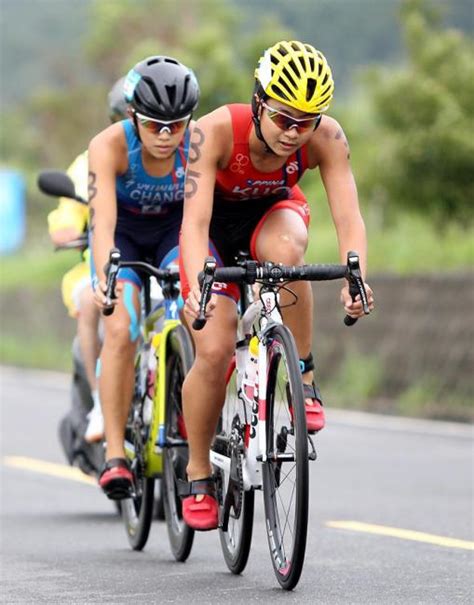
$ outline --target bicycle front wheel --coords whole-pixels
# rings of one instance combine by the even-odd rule
[[[130,546],[135,550],[142,550],[147,542],[153,517],[154,495],[154,479],[145,477],[144,470],[145,443],[148,436],[148,428],[143,424],[142,407],[142,396],[139,388],[140,380],[139,374],[140,362],[137,356],[135,371],[135,390],[125,432],[126,451],[134,477],[134,493],[132,497],[121,501],[120,508]],[[144,353],[140,351],[139,355]]]
[[[227,567],[233,574],[240,574],[244,569],[247,563],[252,540],[254,509],[254,499],[255,493],[253,489],[245,491],[243,486],[242,467],[244,444],[250,419],[245,417],[245,408],[237,390],[237,374],[234,362],[227,386],[226,397],[219,421],[215,440],[212,449],[217,453],[230,459],[230,470],[225,470],[221,468],[217,469],[218,485],[218,496],[221,522],[225,519],[226,528],[219,528],[219,534],[222,550]]]
[[[297,353],[293,337],[285,326],[277,325],[271,331],[268,338],[268,377],[266,399],[267,460],[262,464],[263,490],[267,534],[274,572],[279,583],[284,589],[292,590],[299,581],[303,565],[306,545],[308,514],[308,446],[303,389]]]
[[[183,414],[181,392],[184,379],[192,364],[193,358],[193,351],[192,344],[188,331],[180,324],[169,335],[167,345],[166,374],[166,414],[165,418],[166,432],[166,445],[164,449],[162,491],[164,510],[171,550],[176,560],[185,561],[188,557],[192,547],[195,532],[185,524],[182,515],[181,499],[178,494],[178,480],[186,480],[186,469],[188,460],[187,437]]]

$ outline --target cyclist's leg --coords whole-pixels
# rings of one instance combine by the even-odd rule
[[[218,296],[217,304],[212,318],[201,332],[192,331],[195,347],[195,361],[183,384],[183,400],[184,414],[189,446],[189,461],[187,469],[188,479],[193,480],[201,479],[211,475],[211,467],[209,455],[210,448],[225,395],[225,376],[234,351],[236,327],[236,306],[234,300],[226,296]]]
[[[97,389],[96,366],[100,351],[100,341],[98,331],[100,312],[94,301],[93,291],[89,283],[81,291],[79,297],[79,309],[77,319],[77,332],[87,378],[93,392]]]
[[[93,293],[90,284],[90,275],[88,263],[84,261],[75,266],[64,275],[61,288],[63,300],[70,316],[77,319],[77,332],[84,366],[91,391],[93,391],[96,385],[95,370],[99,349],[99,344],[97,331],[99,312],[93,301]]]
[[[308,239],[307,227],[309,222],[309,211],[305,200],[286,200],[277,203],[266,213],[254,231],[251,242],[251,252],[260,261],[269,260],[291,265],[304,265],[304,255],[307,247]],[[282,313],[285,324],[289,327],[295,339],[300,358],[304,360],[311,359],[313,324],[313,297],[310,283],[305,281],[291,283],[291,288],[298,297],[297,303],[293,305],[294,299],[290,292],[281,291]],[[305,387],[308,429],[312,431],[321,429],[324,425],[324,413],[321,406],[321,400],[319,392],[313,383],[313,371],[310,369],[303,374],[303,380]]]
[[[307,246],[307,227],[301,215],[296,212],[290,207],[285,207],[284,203],[279,203],[265,215],[256,229],[256,236],[252,242],[252,251],[260,262],[268,260],[290,265],[304,265],[304,256]],[[290,287],[298,296],[297,305],[286,306],[295,300],[287,291],[281,291],[282,311],[284,320],[292,332],[295,339],[300,357],[305,358],[310,354],[311,346],[313,307],[312,291],[309,281],[293,282]]]
[[[105,421],[106,451],[106,459],[125,458],[124,445],[125,428],[134,388],[134,359],[137,341],[136,324],[140,313],[139,296],[139,289],[136,284],[126,281],[113,314],[104,318],[104,341],[101,353],[100,386],[100,398]]]
[[[93,402],[93,407],[88,416],[88,422],[84,436],[85,442],[93,443],[101,440],[104,435],[104,421],[99,397],[96,373],[97,362],[100,352],[100,340],[98,331],[100,312],[94,301],[93,292],[89,282],[81,291],[79,297],[79,311],[77,319],[77,331],[81,353],[87,378],[90,385]]]
[[[113,314],[109,316],[103,316],[104,338],[100,358],[99,387],[100,397],[105,423],[106,449],[106,460],[125,458],[124,445],[125,428],[134,387],[134,359],[137,341],[140,332],[139,327],[140,308],[139,297],[141,279],[133,270],[127,269],[119,271],[118,279],[124,284]],[[122,226],[118,224],[115,234],[115,244],[121,252],[121,259],[130,261],[141,260],[141,253],[140,249]],[[92,283],[96,282],[94,265],[91,261]]]

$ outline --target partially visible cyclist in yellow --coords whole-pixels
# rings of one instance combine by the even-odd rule
[[[96,375],[96,366],[100,351],[99,324],[99,310],[95,304],[90,280],[89,253],[88,248],[84,253],[82,260],[64,275],[61,286],[63,301],[70,316],[77,320],[77,338],[79,345],[79,352],[93,401],[93,406],[88,415],[85,433],[79,437],[89,443],[100,441],[104,432],[104,424],[98,394]],[[67,198],[61,198],[58,207],[48,215],[49,234],[54,245],[59,247],[71,244],[87,233],[89,213],[88,206],[77,201]],[[87,150],[75,158],[67,171],[75,186],[76,193],[84,199],[88,199],[88,152]],[[123,94],[124,77],[114,84],[108,95],[109,117],[112,123],[126,118],[128,105]],[[72,454],[68,455],[68,450],[79,447],[66,444],[67,439],[60,431],[61,440],[71,463]]]

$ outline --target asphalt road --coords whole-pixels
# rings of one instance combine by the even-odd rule
[[[68,378],[62,375],[0,368],[2,460],[1,493],[2,603],[206,603],[364,604],[449,604],[473,602],[473,445],[471,428],[452,424],[408,420],[328,410],[328,426],[317,438],[318,461],[311,464],[311,509],[306,564],[298,587],[291,593],[280,590],[273,575],[262,519],[263,501],[257,493],[254,538],[248,567],[240,577],[229,574],[221,554],[217,532],[197,534],[191,556],[185,564],[176,563],[170,554],[165,525],[155,520],[146,549],[141,554],[130,550],[121,522],[112,505],[95,486],[81,481],[81,477],[68,477],[64,461],[56,436],[58,420],[68,407]]]

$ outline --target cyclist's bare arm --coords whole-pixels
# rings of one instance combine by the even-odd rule
[[[202,269],[203,264],[208,252],[209,228],[212,214],[214,191],[217,170],[225,160],[228,152],[228,145],[232,143],[232,132],[229,111],[223,107],[199,120],[192,133],[186,173],[184,212],[181,237],[181,256],[191,290],[190,296],[187,302],[187,311],[196,317],[200,309],[195,295],[199,292],[197,276]],[[208,306],[210,311],[215,304],[215,297]]]
[[[318,130],[310,141],[309,150],[309,156],[310,166],[318,165],[327,195],[330,208],[337,234],[341,262],[345,262],[349,250],[357,250],[360,256],[361,270],[365,280],[367,261],[367,244],[365,226],[360,212],[356,185],[350,163],[350,152],[348,143],[342,128],[337,121],[329,117],[324,117]],[[350,298],[347,287],[344,287],[341,298],[347,313],[353,316],[363,316],[362,305],[360,301],[353,303]],[[373,295],[368,287],[369,306],[373,308]]]
[[[105,283],[105,277],[104,268],[109,258],[109,252],[114,246],[114,235],[117,217],[116,184],[116,176],[126,171],[126,145],[121,124],[115,124],[98,134],[91,142],[89,146],[89,190],[90,224],[93,258],[100,287],[96,289],[96,298],[98,303],[105,302],[103,294]]]

